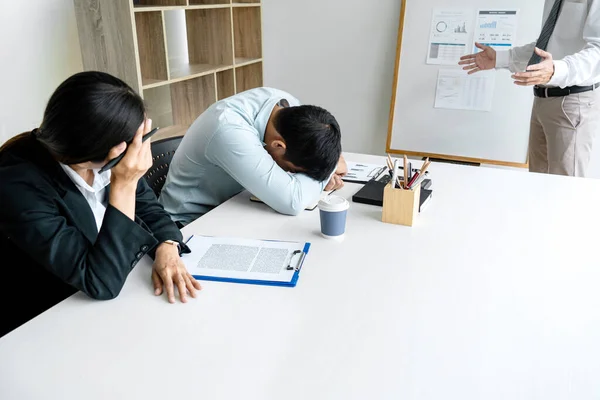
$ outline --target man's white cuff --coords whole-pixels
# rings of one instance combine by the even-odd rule
[[[565,83],[567,79],[568,75],[568,66],[566,62],[561,60],[554,60],[554,66],[555,70],[554,74],[551,79],[548,83],[547,86],[559,87],[563,88],[567,86]]]
[[[496,68],[508,68],[510,64],[510,51],[497,51],[496,56]]]

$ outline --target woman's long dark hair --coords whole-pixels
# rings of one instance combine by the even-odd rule
[[[46,147],[56,160],[64,164],[74,164],[91,161],[100,162],[106,159],[111,148],[124,141],[131,141],[145,117],[145,106],[140,96],[122,80],[103,72],[89,71],[73,75],[63,82],[55,91],[48,102],[40,128],[9,140],[0,150],[7,148],[23,136],[34,135],[39,142]]]

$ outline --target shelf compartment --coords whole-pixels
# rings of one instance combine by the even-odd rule
[[[138,44],[138,49],[143,86],[168,80],[165,43],[163,32],[163,21],[161,12],[149,12],[135,14],[136,29]]]
[[[262,57],[261,11],[259,7],[237,7],[232,9],[233,17],[235,58],[243,58],[258,59]]]
[[[153,126],[162,128],[174,125],[173,122],[173,113],[170,87],[168,84],[161,86],[143,90],[144,103],[146,104],[146,109],[148,116],[153,122]]]
[[[241,67],[235,67],[236,86],[237,94],[247,90],[263,86],[263,70],[262,63],[256,63],[248,65]]]
[[[190,0],[189,3],[190,6],[195,5],[208,5],[227,4],[227,5],[231,4],[231,0]]]
[[[215,79],[214,75],[206,75],[200,77],[174,83],[170,85],[172,109],[173,121],[174,125],[188,126],[193,122],[211,105],[216,101],[216,94]]]
[[[230,65],[224,65],[202,64],[192,64],[185,63],[181,64],[170,64],[170,72],[172,81],[177,81],[195,77],[199,77],[204,75],[208,75],[216,72],[222,70],[233,67]]]
[[[210,74],[224,69],[231,68],[233,64],[190,63],[190,57],[186,11],[183,8],[178,10],[170,10],[164,11],[164,17],[165,21],[169,70],[170,74],[171,82],[184,80]],[[206,46],[206,43],[198,43],[194,40],[193,46]],[[218,59],[215,57],[208,57],[205,59]]]
[[[215,76],[213,74],[186,80],[144,90],[143,95],[147,108],[148,117],[153,120],[153,126],[164,128],[174,126],[178,126],[186,128],[211,105],[216,101],[216,95]],[[172,129],[166,132],[172,133]]]
[[[234,69],[230,69],[222,71],[216,73],[217,91],[217,100],[222,100],[235,94],[235,86]]]
[[[239,67],[251,64],[262,62],[262,58],[250,58],[240,57],[236,57],[235,60],[235,64],[238,68]]]
[[[157,6],[187,6],[187,0],[133,0],[134,8],[140,7]]]
[[[215,8],[213,9],[189,9],[185,11],[187,34],[188,58],[189,64],[196,64],[201,65],[205,64],[217,66],[233,66],[233,58],[231,20],[230,8]]]

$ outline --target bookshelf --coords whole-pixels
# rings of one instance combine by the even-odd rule
[[[262,5],[260,0],[74,0],[84,70],[95,70],[107,72],[124,80],[143,97],[154,125],[162,129],[152,140],[158,140],[172,136],[183,135],[192,122],[212,104],[237,93],[263,85],[262,44]]]

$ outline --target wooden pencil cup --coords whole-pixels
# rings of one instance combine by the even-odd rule
[[[383,204],[382,221],[386,223],[408,226],[412,227],[419,210],[421,185],[420,184],[411,190],[405,190],[397,188],[393,188],[391,183],[384,188]]]

